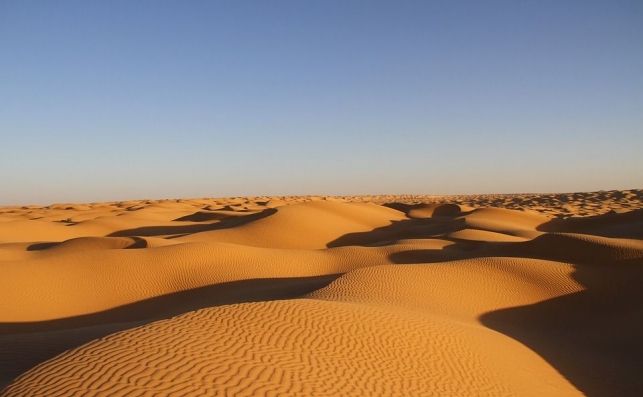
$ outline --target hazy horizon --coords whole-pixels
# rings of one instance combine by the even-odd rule
[[[278,2],[279,7],[261,2],[28,2],[0,2],[0,139],[0,205],[16,205],[170,198],[287,195],[446,194],[594,191],[643,187],[643,2],[636,1],[448,2]]]
[[[125,202],[148,201],[167,201],[182,200],[219,199],[275,197],[287,197],[291,198],[300,197],[319,197],[330,198],[335,197],[339,198],[344,197],[362,197],[367,198],[381,196],[423,196],[427,197],[434,196],[438,197],[443,196],[472,196],[514,195],[518,196],[531,195],[560,195],[580,193],[617,192],[622,192],[634,190],[642,190],[638,187],[589,190],[584,191],[578,190],[566,192],[564,191],[558,191],[538,192],[534,191],[514,192],[480,192],[460,193],[436,192],[438,193],[422,192],[379,192],[348,194],[341,194],[313,193],[299,194],[295,193],[291,194],[257,194],[194,196],[168,196],[132,197],[119,197],[111,199],[91,200],[45,201],[13,203],[0,203],[0,207],[41,206],[45,206],[67,204],[92,204]]]

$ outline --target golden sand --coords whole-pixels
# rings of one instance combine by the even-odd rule
[[[641,190],[534,195],[314,197],[266,197],[140,201],[0,208],[0,385],[6,385],[2,396],[190,396],[194,395],[401,396],[476,396],[641,395],[643,383],[640,373],[643,354],[643,194]]]

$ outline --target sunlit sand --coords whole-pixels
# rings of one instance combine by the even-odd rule
[[[261,395],[338,396],[498,396],[633,395],[642,390],[643,324],[643,191],[631,190],[568,194],[449,196],[270,197],[158,200],[0,208],[0,374],[5,396]]]

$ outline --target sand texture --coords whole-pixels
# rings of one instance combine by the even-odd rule
[[[247,197],[212,199],[148,200],[103,203],[0,207],[0,387],[2,396],[597,396],[643,396],[643,190],[582,193],[455,196]]]

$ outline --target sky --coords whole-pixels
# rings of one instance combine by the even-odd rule
[[[582,191],[643,187],[643,1],[630,1],[394,1],[62,1],[0,0],[0,204],[104,201],[125,199],[310,194],[437,194]]]

